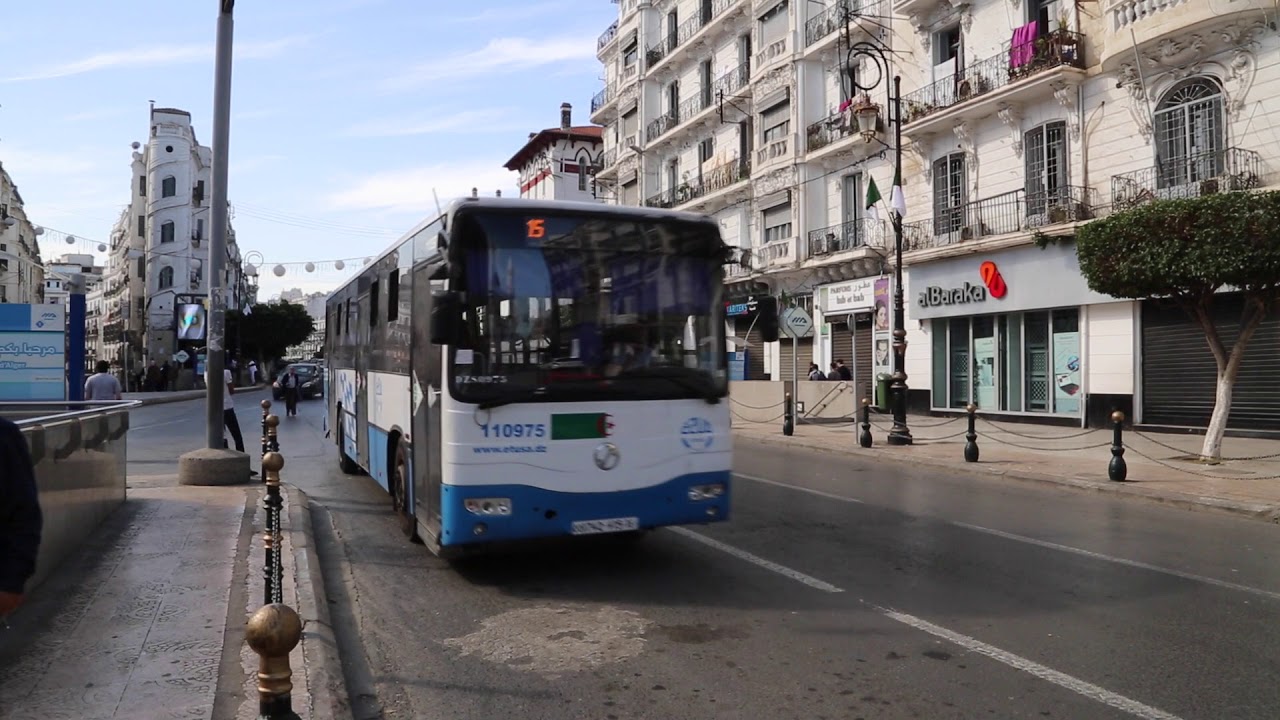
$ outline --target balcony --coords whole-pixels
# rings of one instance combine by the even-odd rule
[[[732,186],[749,179],[751,165],[749,161],[744,162],[736,158],[703,173],[700,179],[694,182],[685,182],[675,187],[663,191],[646,199],[644,203],[646,207],[669,209],[694,204]]]
[[[617,147],[612,147],[607,149],[602,153],[601,162],[601,171],[610,168],[618,162],[619,150]]]
[[[1208,2],[1204,0],[1108,0],[1103,3],[1106,26],[1115,40],[1104,43],[1100,50],[1100,62],[1104,72],[1114,71],[1123,63],[1132,63],[1136,53],[1156,59],[1161,58],[1158,47],[1162,40],[1196,35],[1203,46],[1195,48],[1202,51],[1197,57],[1208,57],[1222,49],[1248,46],[1255,33],[1264,32],[1263,20],[1275,12],[1274,0],[1232,0],[1228,2]],[[1236,28],[1221,35],[1215,31],[1236,23]]]
[[[794,142],[792,136],[786,135],[777,139],[765,142],[756,152],[756,169],[760,170],[767,166],[793,157]]]
[[[646,50],[645,61],[646,71],[652,72],[657,69],[680,48],[689,43],[705,29],[712,25],[733,6],[742,0],[714,0],[708,5],[704,6],[704,11],[683,21],[660,42]]]
[[[910,133],[935,133],[943,123],[994,116],[992,105],[998,101],[1015,105],[1024,104],[1038,95],[1048,94],[1050,85],[1068,74],[1078,81],[1085,76],[1084,65],[1085,48],[1082,34],[1064,30],[1056,30],[1032,43],[1024,43],[1014,46],[1007,42],[1000,54],[976,62],[956,74],[933,83],[903,97],[904,131]]]
[[[598,55],[617,38],[619,26],[619,21],[615,20],[598,38],[597,43],[597,53]]]
[[[595,95],[592,99],[591,103],[590,112],[593,116],[601,110],[605,106],[613,101],[617,96],[617,88],[616,84],[609,84]]]
[[[692,96],[683,101],[674,111],[670,111],[650,122],[646,127],[645,135],[646,143],[651,143],[684,124],[696,119],[705,111],[715,106],[720,93],[731,95],[747,85],[749,77],[749,64],[744,63],[737,68],[726,73],[714,81],[710,86],[700,89]]]
[[[1134,172],[1113,176],[1111,183],[1112,206],[1115,211],[1125,210],[1155,200],[1193,198],[1212,194],[1253,189],[1261,186],[1262,160],[1257,152],[1236,148],[1228,148],[1221,151],[1200,154],[1160,164]]]
[[[1064,186],[1054,190],[1030,192],[1021,189],[935,212],[935,218],[903,224],[904,249],[919,250],[944,247],[985,237],[1027,232],[1045,227],[1088,220],[1095,217],[1099,206],[1096,193],[1089,187]]]
[[[860,29],[864,29],[863,25],[875,22],[888,15],[884,7],[887,0],[840,0],[835,4],[806,22],[804,29],[804,47],[806,54],[827,48],[837,39],[847,20]]]
[[[869,218],[859,218],[836,225],[809,231],[808,236],[809,257],[822,257],[866,247],[882,247],[884,243],[885,223]]]
[[[774,269],[792,264],[797,260],[796,247],[796,237],[769,242],[761,246],[759,253],[761,269]]]
[[[783,37],[763,45],[754,57],[753,73],[759,74],[772,64],[790,55],[792,45],[791,36],[788,34]]]
[[[843,112],[837,112],[819,121],[809,125],[806,129],[806,152],[812,153],[823,149],[846,138],[860,136],[856,121],[847,110]]]

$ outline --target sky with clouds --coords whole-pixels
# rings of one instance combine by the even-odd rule
[[[321,261],[375,255],[434,210],[433,188],[442,200],[471,192],[516,194],[516,176],[501,166],[534,131],[558,124],[560,102],[573,103],[575,124],[586,124],[591,96],[601,88],[602,69],[595,57],[596,37],[616,18],[617,6],[605,0],[484,0],[462,4],[430,0],[240,0],[236,5],[229,191],[241,252],[259,251],[267,263]],[[212,135],[213,47],[218,3],[214,0],[45,0],[6,4],[0,30],[0,159],[18,184],[31,221],[87,240],[74,246],[42,242],[46,258],[69,251],[95,251],[130,198],[130,143],[147,139],[148,103],[191,111],[198,140],[207,145]],[[345,276],[335,271],[311,274],[291,268],[285,278],[263,277],[263,298],[289,287],[328,291]]]

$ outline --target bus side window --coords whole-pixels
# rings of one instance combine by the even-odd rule
[[[374,280],[371,285],[369,297],[369,313],[368,326],[371,328],[375,327],[379,313],[380,285],[380,281]]]
[[[387,322],[393,322],[397,319],[399,302],[399,268],[392,270],[388,276]]]

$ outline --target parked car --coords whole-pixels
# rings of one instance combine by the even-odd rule
[[[277,401],[283,399],[284,391],[280,384],[280,379],[289,367],[293,367],[300,382],[299,399],[306,399],[323,397],[324,391],[323,374],[322,370],[318,365],[311,363],[293,363],[280,372],[274,379],[272,385],[272,398]]]

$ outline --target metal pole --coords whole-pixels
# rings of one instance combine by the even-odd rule
[[[907,376],[905,369],[906,338],[903,277],[903,217],[895,212],[892,217],[895,237],[895,274],[893,342],[894,358],[894,372],[892,376],[893,425],[887,439],[890,445],[912,445],[912,437],[907,424]],[[893,95],[891,102],[894,108],[895,143],[894,152],[895,184],[901,176],[902,149],[901,77],[896,75],[893,79]]]
[[[222,448],[223,430],[224,368],[224,324],[225,316],[224,273],[227,231],[227,196],[229,126],[230,120],[234,0],[220,0],[216,36],[214,119],[213,125],[211,203],[209,257],[209,316],[207,326],[207,448]]]
[[[70,281],[71,289],[69,299],[69,306],[65,321],[64,328],[67,338],[68,399],[74,401],[84,400],[85,363],[86,309],[85,284],[83,276],[75,276]]]

